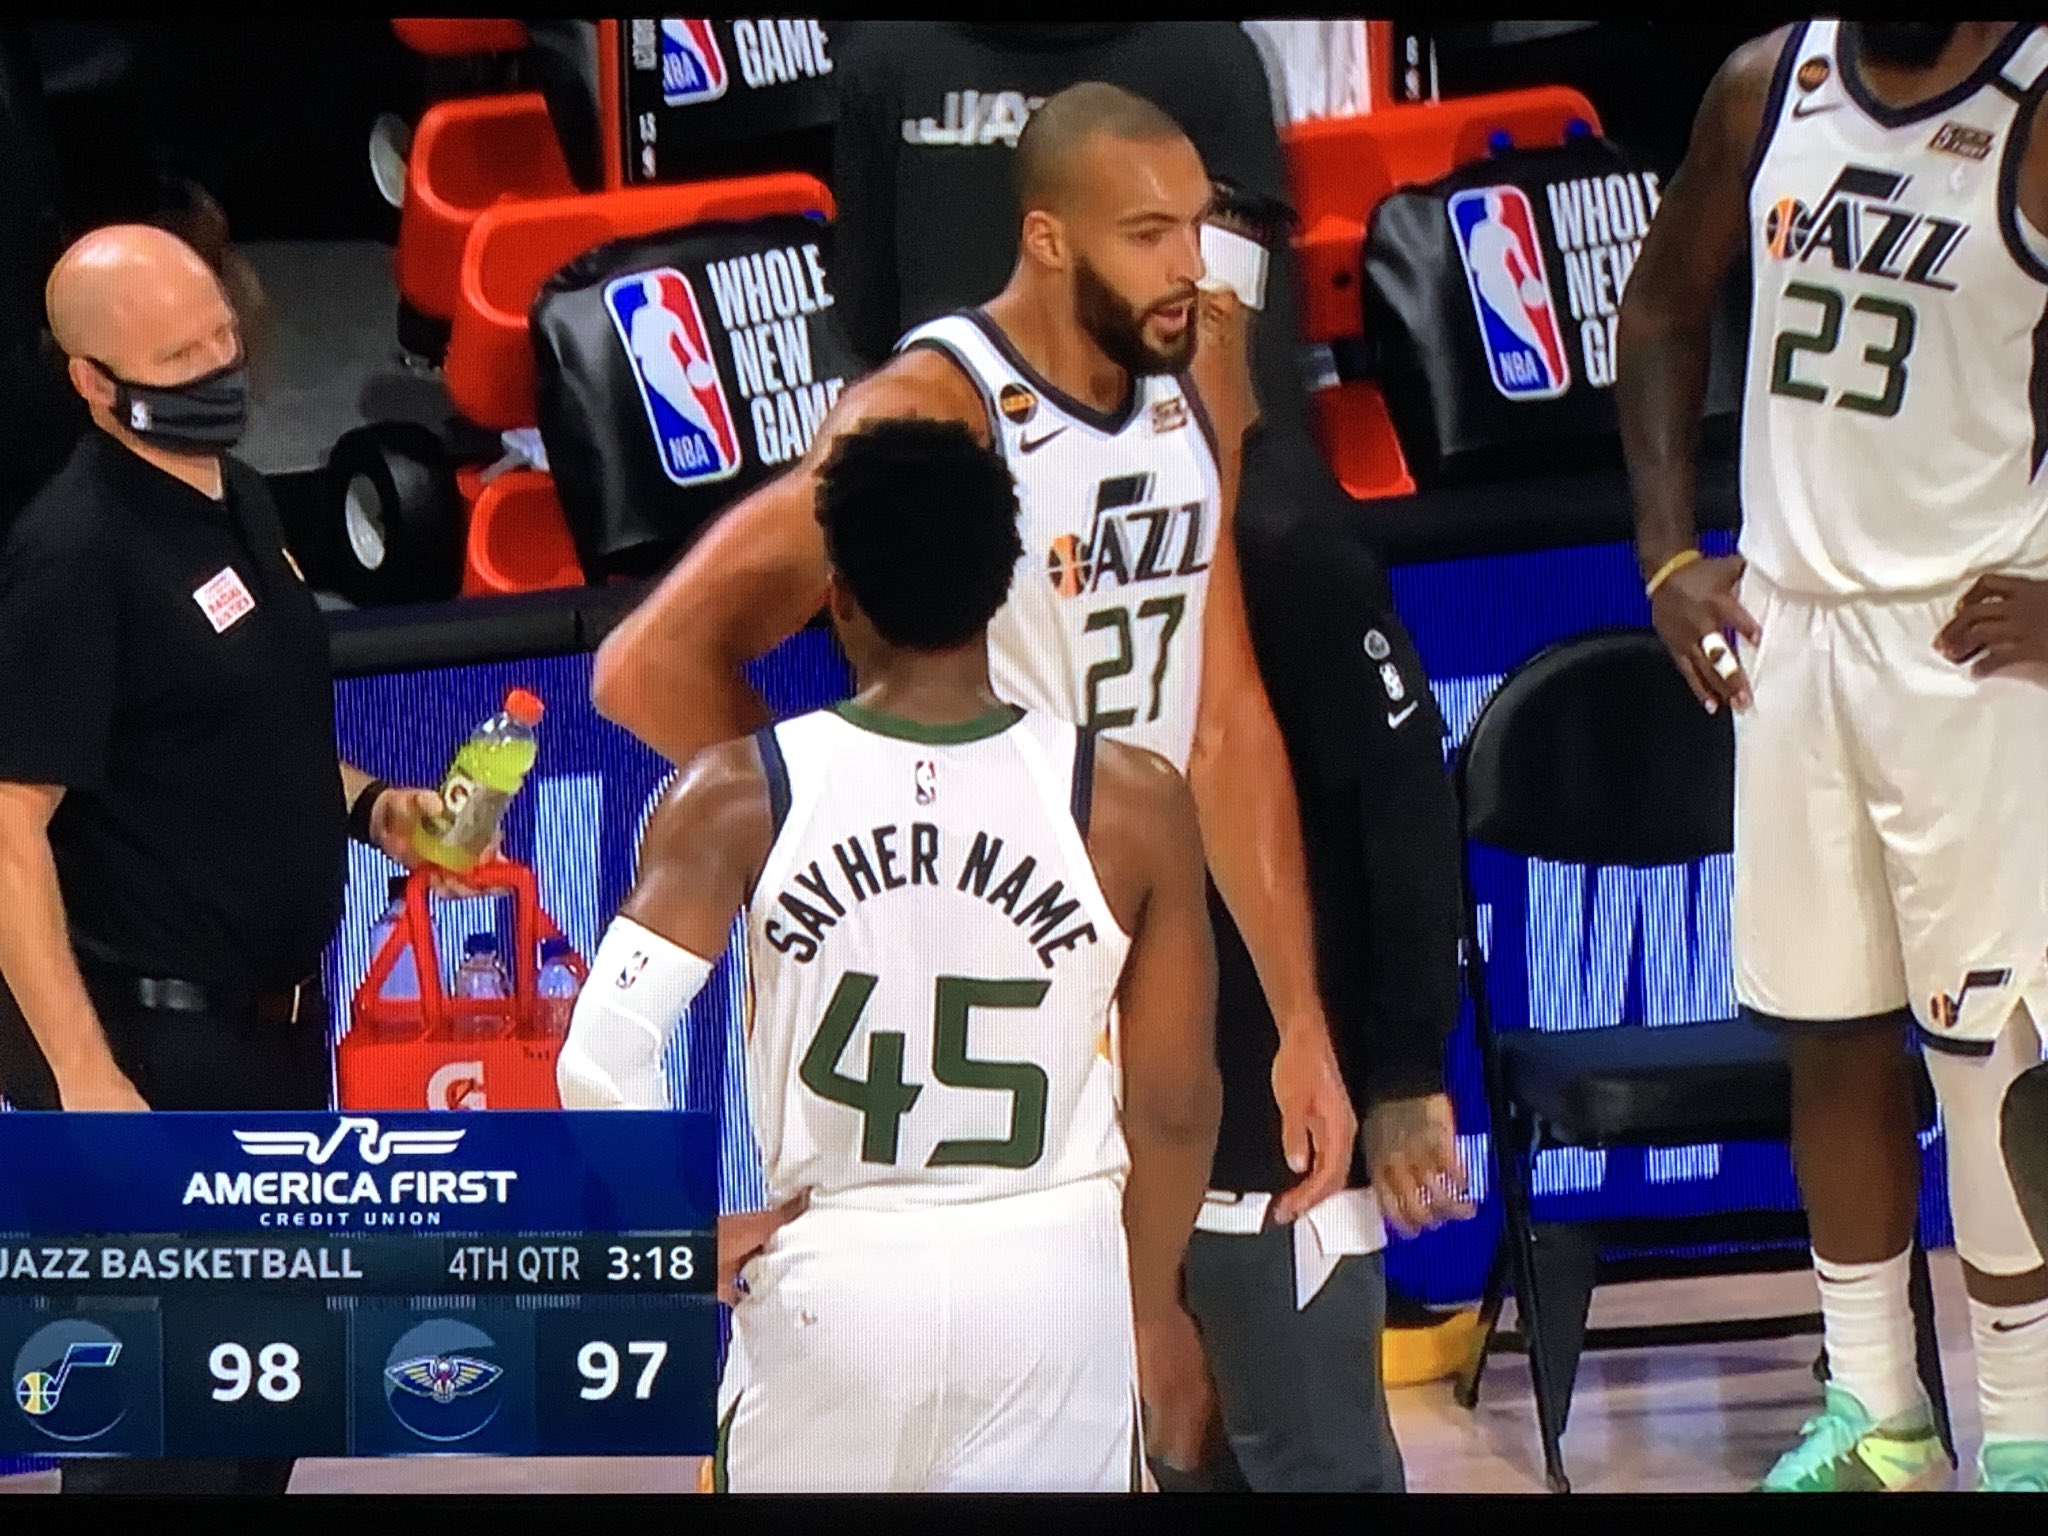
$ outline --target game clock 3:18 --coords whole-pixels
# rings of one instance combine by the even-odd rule
[[[634,1247],[614,1244],[607,1249],[608,1267],[605,1278],[612,1282],[687,1282],[697,1278],[694,1248],[685,1242]]]

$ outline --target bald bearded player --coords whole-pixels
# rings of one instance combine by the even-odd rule
[[[1214,192],[1198,152],[1169,117],[1130,93],[1092,82],[1062,91],[1035,114],[1018,147],[1021,243],[1011,282],[982,308],[919,328],[886,365],[846,390],[803,463],[731,508],[605,642],[595,659],[594,696],[598,709],[680,764],[711,743],[744,735],[770,718],[739,670],[804,625],[824,599],[827,564],[813,510],[817,472],[841,436],[869,420],[910,415],[956,420],[1003,453],[1019,483],[1026,548],[1012,597],[991,628],[991,671],[999,695],[1159,752],[1188,774],[1212,875],[1245,936],[1280,1028],[1272,1077],[1290,1167],[1306,1177],[1280,1200],[1278,1218],[1290,1220],[1343,1187],[1356,1129],[1317,990],[1297,809],[1283,745],[1252,656],[1229,527],[1243,435],[1257,415],[1245,358],[1244,313],[1230,294],[1202,288],[1201,232]]]

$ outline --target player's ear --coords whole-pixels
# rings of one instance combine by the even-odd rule
[[[1041,267],[1063,272],[1069,267],[1071,258],[1066,233],[1059,218],[1048,210],[1035,209],[1025,214],[1020,234],[1020,248],[1028,258]]]

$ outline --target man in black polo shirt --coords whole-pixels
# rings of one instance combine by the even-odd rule
[[[0,1091],[24,1110],[325,1110],[332,1081],[317,964],[341,910],[349,833],[411,866],[410,831],[439,805],[431,790],[394,790],[337,760],[326,627],[289,554],[261,476],[224,454],[241,430],[247,403],[236,320],[212,272],[192,249],[158,228],[119,225],[85,236],[61,258],[46,289],[50,326],[96,427],[16,520],[0,550],[0,891]],[[76,1462],[64,1473],[67,1491],[284,1491],[291,1463]]]

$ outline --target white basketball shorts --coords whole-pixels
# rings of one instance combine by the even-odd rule
[[[1780,1023],[1853,1021],[1910,1007],[1926,1044],[1968,1054],[1987,1054],[2020,1000],[2041,1021],[2048,970],[2048,669],[2021,666],[1981,679],[1936,652],[1933,641],[1968,586],[1908,596],[1817,599],[1779,591],[1752,566],[1738,593],[1763,630],[1760,645],[1738,644],[1755,703],[1737,716],[1734,948],[1737,996],[1745,1007]]]
[[[1138,1492],[1143,1475],[1131,1299],[1119,1184],[1104,1178],[1021,1196],[881,1211],[813,1203],[747,1265],[720,1395],[714,1486],[733,1492]]]

